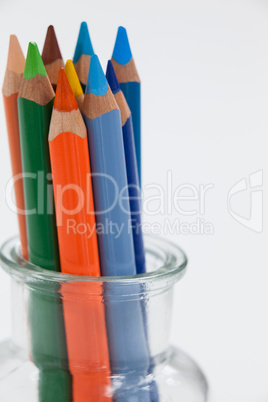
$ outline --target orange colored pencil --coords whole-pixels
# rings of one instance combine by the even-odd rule
[[[25,216],[22,211],[25,211],[24,196],[23,179],[16,175],[22,174],[22,169],[20,139],[18,117],[17,99],[20,85],[25,64],[25,59],[16,35],[11,35],[10,38],[8,58],[5,76],[2,90],[5,110],[9,144],[13,177],[14,177],[14,185],[16,204],[18,211],[18,218],[21,247],[21,251],[24,258],[28,259],[27,233],[26,228],[26,221]]]
[[[49,135],[49,145],[52,171],[61,265],[61,269],[64,273],[80,275],[100,276],[100,269],[93,200],[86,127],[64,70],[60,69]],[[77,293],[73,293],[74,285],[72,281],[72,285],[63,282],[61,290],[62,294],[70,371],[73,377],[73,402],[107,402],[111,400],[110,368],[104,306],[102,302],[102,283],[77,282]],[[78,228],[90,228],[91,234]]]

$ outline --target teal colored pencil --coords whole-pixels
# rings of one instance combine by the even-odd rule
[[[86,87],[88,74],[90,63],[91,56],[95,53],[94,52],[89,33],[88,27],[86,22],[82,22],[81,24],[77,42],[73,59],[73,63],[75,68],[82,87],[84,93]]]

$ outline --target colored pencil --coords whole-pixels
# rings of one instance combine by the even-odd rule
[[[129,228],[130,215],[128,198],[123,198],[121,206],[116,197],[115,186],[119,192],[127,187],[127,178],[123,142],[120,111],[106,80],[97,56],[93,55],[91,60],[83,108],[84,117],[88,133],[89,149],[93,179],[93,191],[97,224],[107,230],[98,232],[98,240],[102,275],[109,276],[134,275],[136,271],[132,234]],[[129,295],[121,299],[122,285],[113,283],[105,289],[107,300],[105,306],[111,369],[112,375],[125,375],[126,386],[124,390],[118,390],[115,397],[115,401],[130,401],[132,397],[142,401],[150,401],[149,390],[138,386],[139,379],[146,377],[150,365],[148,349],[140,302],[131,296],[139,291],[133,284],[128,287]],[[122,230],[117,236],[107,229],[107,223],[115,225]]]
[[[84,94],[80,82],[73,64],[72,60],[68,59],[65,65],[65,72],[67,76],[69,83],[71,87],[76,100],[78,104],[80,110],[81,110],[84,99]]]
[[[37,46],[34,42],[30,42],[24,72],[19,92],[18,103],[22,164],[24,176],[25,208],[33,213],[26,215],[29,256],[29,261],[48,270],[56,271],[60,270],[55,219],[53,211],[53,199],[48,144],[48,133],[54,98],[54,92],[50,83]],[[33,361],[39,369],[39,401],[65,402],[70,400],[71,392],[71,382],[68,370],[67,351],[63,318],[62,302],[60,298],[55,296],[56,292],[52,283],[51,288],[54,293],[49,294],[43,291],[31,291],[28,305],[29,322],[31,338],[31,352]]]
[[[61,264],[61,271],[70,274],[94,276],[100,276],[100,269],[93,199],[91,184],[89,156],[86,127],[64,70],[60,69],[49,134],[49,146],[53,178],[53,182]],[[72,293],[73,285],[63,283],[61,289],[64,311],[68,354],[70,371],[73,377],[73,402],[82,402],[113,401],[107,390],[111,392],[109,358],[104,307],[101,299],[90,297],[84,292],[94,294],[97,290],[101,297],[102,291],[102,283],[91,283],[77,284],[77,298]],[[92,230],[91,235],[84,231],[79,232],[76,228],[82,225]]]
[[[42,58],[46,71],[51,83],[54,90],[56,90],[58,75],[60,68],[64,67],[64,64],[61,53],[58,43],[54,28],[51,24],[48,28],[42,53]]]
[[[141,216],[141,203],[140,199],[141,195],[137,167],[133,128],[131,112],[119,84],[111,61],[108,61],[106,76],[110,87],[121,112],[121,121],[125,156],[128,185],[128,191],[130,207],[133,239],[134,245],[136,268],[137,274],[146,273],[144,244],[143,240]]]
[[[133,239],[134,245],[136,268],[137,274],[146,273],[145,255],[141,221],[141,212],[140,191],[137,166],[132,119],[130,110],[125,98],[121,90],[111,61],[108,61],[106,75],[110,87],[121,112],[121,119],[125,156],[127,174],[128,184],[128,191],[130,206]],[[151,402],[157,402],[159,399],[157,385],[153,379],[150,384],[150,390]],[[143,301],[141,301],[145,328],[147,330],[147,320],[146,307]],[[152,377],[151,375],[153,371],[153,363],[152,361],[148,374]]]
[[[113,52],[112,59],[113,66],[122,91],[126,99],[132,114],[133,125],[138,169],[139,181],[141,184],[141,87],[140,80],[132,54],[129,43],[127,33],[125,28],[119,26]]]
[[[18,102],[20,133],[22,158],[23,172],[35,174],[35,178],[24,178],[25,200],[26,209],[29,211],[35,209],[37,213],[27,214],[26,218],[28,234],[29,258],[31,262],[41,267],[55,271],[60,271],[58,252],[58,246],[54,213],[51,213],[52,207],[41,201],[48,200],[53,206],[53,198],[47,185],[52,181],[47,177],[51,172],[47,139],[51,115],[54,99],[54,92],[50,83],[36,44],[32,42],[29,45],[25,68],[19,93]],[[37,180],[41,181],[43,193],[38,195],[42,200],[37,200]]]
[[[77,42],[75,51],[73,59],[74,66],[80,81],[83,91],[85,91],[89,69],[91,57],[94,53],[93,47],[91,41],[87,24],[86,22],[82,22],[81,24]]]
[[[19,176],[22,172],[22,167],[20,145],[19,129],[18,116],[17,101],[19,89],[25,64],[25,58],[17,38],[14,34],[10,36],[8,57],[5,75],[2,90],[6,119],[10,153],[11,160],[12,172],[14,179],[14,186],[18,220],[22,255],[26,259],[28,259],[28,254],[27,237],[25,216],[22,211],[25,211],[23,181]]]

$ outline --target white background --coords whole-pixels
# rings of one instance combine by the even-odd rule
[[[186,217],[173,210],[172,216],[144,216],[145,221],[163,223],[165,218],[172,220],[179,218],[181,222],[193,222],[199,217],[213,225],[214,235],[190,234],[166,234],[185,250],[189,258],[188,273],[176,287],[172,336],[172,342],[190,354],[200,363],[210,381],[212,400],[218,402],[268,402],[268,355],[267,226],[266,221],[267,200],[266,196],[268,141],[268,3],[263,0],[206,0],[126,1],[49,1],[45,3],[33,1],[1,1],[0,6],[0,80],[3,79],[10,33],[16,33],[25,53],[28,41],[35,40],[42,50],[47,25],[54,24],[64,59],[72,57],[81,20],[88,22],[95,52],[99,54],[104,67],[111,54],[118,24],[127,27],[133,52],[143,85],[143,184],[158,183],[166,189],[167,172],[172,171],[174,189],[185,182],[195,186],[210,184],[214,186],[206,195],[205,214]],[[227,208],[227,193],[235,183],[260,169],[263,170],[264,224],[262,233],[256,233],[237,223],[230,215]],[[0,110],[1,205],[0,238],[1,243],[17,231],[16,217],[5,204],[5,186],[11,174],[2,100]],[[9,300],[9,281],[6,275],[0,272],[0,341],[9,335],[10,329]],[[246,191],[233,199],[233,208],[241,215],[250,215],[250,193]],[[180,206],[189,211],[197,207],[198,202],[183,202]]]

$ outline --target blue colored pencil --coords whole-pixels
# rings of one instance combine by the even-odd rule
[[[93,179],[93,191],[97,226],[106,229],[97,231],[102,275],[109,276],[120,276],[136,274],[133,240],[131,230],[129,230],[130,218],[129,202],[126,196],[121,205],[115,200],[116,192],[114,186],[120,191],[127,188],[127,178],[123,142],[120,112],[101,67],[97,55],[92,55],[91,60],[83,108],[84,117],[88,132],[89,149]],[[126,294],[126,285],[113,283],[105,288],[106,314],[110,360],[112,375],[122,375],[125,379],[124,390],[119,389],[115,396],[116,402],[126,402],[131,400],[150,401],[150,390],[146,387],[139,387],[139,383],[143,377],[144,382],[150,366],[150,361],[141,305],[138,299],[134,300],[133,295],[139,293],[139,286],[128,285]],[[107,223],[117,224],[121,231],[120,235],[107,232]],[[125,297],[121,296],[125,291]]]
[[[145,255],[143,237],[141,223],[141,212],[140,191],[135,150],[134,136],[131,112],[124,96],[121,90],[111,61],[108,61],[106,75],[110,87],[121,112],[121,120],[126,164],[128,184],[128,188],[130,207],[132,226],[132,232],[134,244],[135,257],[137,274],[146,273]],[[151,402],[158,402],[159,398],[157,386],[156,382],[153,380],[150,385],[150,392]],[[147,332],[147,317],[145,303],[141,301],[144,323]],[[151,358],[151,365],[149,370],[149,374],[152,374],[154,367],[153,362]]]
[[[89,33],[88,27],[86,22],[82,22],[81,24],[77,42],[73,59],[73,63],[75,68],[83,90],[85,92],[87,82],[87,78],[89,69],[91,56],[95,53],[94,52]]]
[[[132,114],[135,143],[139,180],[141,185],[141,88],[140,79],[135,64],[130,47],[126,30],[125,28],[119,26],[113,52],[112,59],[113,66],[122,91],[126,99]]]
[[[113,94],[121,112],[121,119],[126,166],[127,174],[129,199],[131,216],[131,218],[133,239],[134,245],[136,268],[137,275],[146,272],[144,245],[141,222],[141,208],[140,191],[136,157],[135,150],[133,127],[131,112],[126,101],[119,84],[111,61],[108,61],[106,76],[107,79]]]

